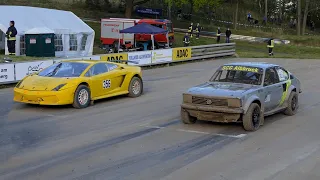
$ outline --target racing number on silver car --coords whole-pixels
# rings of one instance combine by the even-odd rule
[[[106,89],[111,87],[111,80],[104,80],[103,83],[103,88]]]

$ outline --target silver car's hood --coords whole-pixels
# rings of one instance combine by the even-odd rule
[[[248,93],[255,89],[259,88],[260,87],[256,85],[244,84],[233,83],[225,82],[208,82],[191,88],[186,92],[189,94],[197,95],[212,96],[233,97],[237,97],[241,98],[245,93]]]

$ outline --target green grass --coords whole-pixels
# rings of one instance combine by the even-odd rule
[[[274,52],[274,58],[285,58],[306,59],[320,59],[320,47],[308,47],[292,45],[275,45]],[[236,52],[240,58],[264,58],[269,57],[268,53],[267,44],[265,43],[260,43],[244,41],[231,41],[236,43]],[[211,44],[216,44],[216,39],[208,37],[201,37],[197,40],[194,38],[191,39],[190,46],[206,45]],[[179,47],[183,46],[183,38],[184,34],[180,33],[175,33],[175,40],[174,47]],[[221,43],[225,42],[225,38],[221,37]]]

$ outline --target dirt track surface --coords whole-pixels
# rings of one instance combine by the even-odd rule
[[[70,107],[50,107],[23,105],[12,102],[12,89],[0,89],[0,179],[31,180],[42,179],[58,179],[149,180],[254,180],[320,180],[320,98],[319,94],[320,82],[318,75],[320,71],[319,61],[313,60],[303,60],[251,59],[250,61],[267,61],[283,65],[301,79],[303,87],[303,92],[300,96],[300,109],[296,116],[290,117],[280,114],[266,118],[265,124],[259,131],[251,133],[245,132],[240,125],[234,124],[227,125],[204,122],[198,122],[193,125],[185,125],[180,122],[180,105],[182,98],[181,94],[188,88],[201,83],[209,79],[218,66],[228,62],[241,61],[249,61],[244,59],[223,59],[180,65],[171,67],[147,70],[143,72],[145,87],[144,95],[135,99],[121,97],[100,101],[87,109],[77,110]]]

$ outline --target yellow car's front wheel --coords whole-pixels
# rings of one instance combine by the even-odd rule
[[[90,103],[91,99],[91,93],[89,88],[85,85],[79,85],[75,92],[74,97],[73,107],[79,109],[88,107]]]

